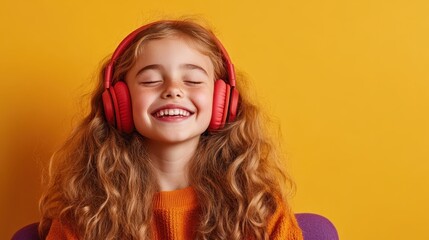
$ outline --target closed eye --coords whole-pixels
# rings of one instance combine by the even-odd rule
[[[162,81],[160,80],[155,80],[153,81],[143,81],[139,82],[139,85],[148,86],[156,86],[162,83]]]
[[[185,81],[186,84],[193,85],[198,85],[204,83],[201,81],[191,81],[187,80],[189,81]]]

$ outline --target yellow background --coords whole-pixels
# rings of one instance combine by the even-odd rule
[[[326,216],[336,225],[341,239],[353,240],[382,239],[429,239],[429,173],[429,0],[318,0],[296,1],[283,0],[247,1],[156,0],[148,1],[89,1],[85,0],[65,1],[44,0],[24,1],[2,0],[0,11],[0,111],[0,239],[8,239],[17,228],[38,220],[38,204],[41,170],[54,150],[66,137],[79,110],[81,97],[91,85],[91,80],[101,59],[110,54],[125,35],[141,24],[158,18],[196,15],[205,19],[211,24],[228,50],[237,68],[248,74],[261,101],[282,127],[284,149],[289,155],[289,167],[298,187],[293,203],[296,212],[313,212]]]

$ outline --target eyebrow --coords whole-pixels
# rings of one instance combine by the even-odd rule
[[[181,68],[187,69],[194,70],[194,69],[202,71],[204,74],[208,76],[208,74],[206,70],[202,67],[194,64],[184,64],[180,65],[180,69]]]
[[[164,69],[164,67],[160,64],[151,64],[146,66],[145,66],[139,70],[136,74],[136,76],[140,74],[145,71],[150,70],[156,70],[163,71]],[[198,70],[202,72],[206,75],[208,76],[208,72],[202,67],[194,64],[182,64],[178,67],[181,69],[196,70]]]
[[[158,64],[153,64],[145,66],[139,70],[136,74],[136,76],[140,75],[143,72],[149,70],[161,70],[164,68],[160,65]]]

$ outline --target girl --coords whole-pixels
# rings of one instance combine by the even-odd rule
[[[178,21],[158,21],[137,29],[124,39],[112,56],[103,66],[98,84],[92,96],[90,112],[51,160],[48,186],[40,201],[42,217],[39,229],[41,236],[50,239],[297,239],[302,239],[301,232],[287,201],[285,191],[282,186],[291,181],[281,169],[275,148],[265,131],[258,108],[250,102],[239,84],[236,89],[234,68],[225,49],[211,32],[193,21],[182,20]]]

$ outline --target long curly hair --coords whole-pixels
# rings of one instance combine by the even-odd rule
[[[125,134],[118,131],[107,123],[104,116],[102,100],[104,73],[108,60],[101,67],[99,80],[92,94],[89,112],[72,132],[61,148],[52,157],[49,165],[46,188],[40,200],[40,207],[42,216],[38,232],[45,237],[54,218],[69,226],[82,239],[151,239],[152,202],[154,194],[159,190],[146,148],[145,138],[136,132]],[[268,239],[267,228],[267,219],[275,212],[280,198],[286,207],[287,216],[293,218],[293,214],[288,206],[287,199],[294,185],[283,168],[282,155],[267,127],[267,122],[257,105],[252,102],[246,88],[245,79],[242,75],[238,75],[237,80],[241,98],[236,119],[218,131],[203,134],[189,168],[190,183],[195,190],[199,201],[205,203],[200,206],[200,223],[197,227],[196,239]],[[215,68],[216,79],[227,77],[222,55],[214,39],[213,33],[193,21],[181,20],[179,21],[159,21],[141,33],[115,64],[114,82],[123,80],[126,73],[133,65],[143,46],[147,41],[175,36],[185,37],[201,52],[210,57]]]

